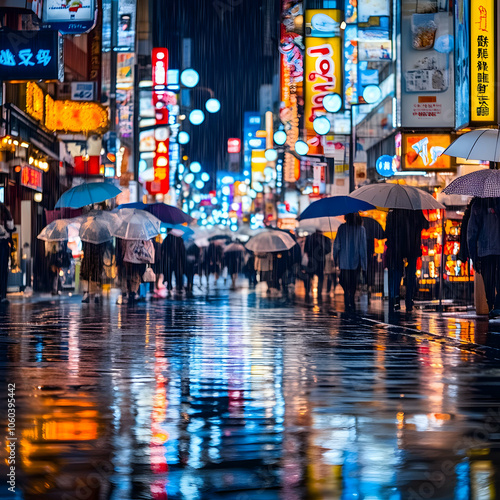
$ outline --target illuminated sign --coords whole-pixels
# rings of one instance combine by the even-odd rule
[[[79,34],[87,32],[91,30],[95,24],[96,12],[95,0],[71,0],[67,1],[53,0],[44,0],[43,17],[44,27],[60,31],[63,34]]]
[[[376,164],[376,170],[381,176],[386,177],[390,177],[394,175],[397,170],[397,159],[395,156],[383,155],[377,159]]]
[[[159,85],[167,85],[168,58],[168,50],[165,48],[153,48],[152,53],[152,80],[154,86]]]
[[[0,80],[5,81],[40,80],[63,80],[64,74],[64,67],[62,53],[62,38],[57,31],[6,31],[0,32]]]
[[[42,90],[33,82],[26,83],[26,112],[43,123],[48,130],[55,132],[63,132],[86,133],[90,132],[99,134],[107,130],[109,126],[109,122],[107,110],[105,107],[95,102],[79,102],[67,100],[54,100],[48,95],[45,96]]]
[[[402,170],[449,170],[452,166],[451,157],[447,155],[442,155],[443,151],[451,144],[451,138],[450,134],[425,134],[403,134],[403,153]]]
[[[495,56],[495,0],[471,0],[471,35],[470,39],[471,57],[471,122],[482,124],[496,124],[496,106],[495,83],[496,77]]]
[[[42,178],[42,171],[27,165],[23,165],[21,171],[21,185],[37,191],[41,193],[43,189]]]
[[[241,140],[237,138],[229,138],[227,142],[227,152],[230,154],[236,153],[236,154],[240,153],[241,149]]]
[[[342,43],[340,37],[321,38],[317,36],[306,36],[305,69],[306,78],[305,89],[305,127],[311,135],[316,135],[313,128],[313,122],[316,116],[327,114],[322,102],[325,95],[332,93],[343,94],[342,83]],[[306,26],[312,22],[312,18],[318,14],[328,12],[328,18],[340,23],[341,17],[341,11],[332,9],[323,11],[307,10],[305,18]]]

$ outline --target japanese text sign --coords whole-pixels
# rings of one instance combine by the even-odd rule
[[[471,122],[483,124],[496,124],[495,65],[495,7],[495,0],[471,0],[471,37],[470,41],[471,55],[471,86],[470,92],[471,98]]]
[[[42,193],[42,172],[35,168],[31,167],[27,165],[24,165],[21,170],[21,185],[35,190]]]
[[[0,80],[5,81],[48,80],[62,80],[64,76],[64,69],[62,53],[62,38],[57,31],[6,31],[0,33]]]

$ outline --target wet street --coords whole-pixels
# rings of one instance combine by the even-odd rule
[[[231,294],[222,290],[183,301],[173,299],[126,307],[109,302],[82,305],[78,297],[11,305],[0,310],[1,375],[6,399],[8,383],[15,384],[16,414],[16,493],[11,493],[2,479],[2,498],[29,499],[176,499],[287,500],[312,499],[495,499],[500,493],[500,361],[458,348],[444,341],[396,333],[372,322],[335,317],[324,308],[310,307],[244,290]],[[8,421],[4,405],[1,422]]]

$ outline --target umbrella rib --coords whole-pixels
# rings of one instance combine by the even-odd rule
[[[486,131],[482,131],[474,141],[472,147],[471,147],[467,157],[466,159],[470,159],[470,155],[471,155],[474,148],[481,137],[485,132]]]

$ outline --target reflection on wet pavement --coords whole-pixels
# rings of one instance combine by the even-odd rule
[[[19,494],[10,498],[71,499],[238,499],[455,499],[494,499],[500,489],[500,400],[498,363],[484,356],[424,337],[403,335],[380,324],[332,317],[325,307],[304,308],[282,299],[266,298],[244,290],[229,297],[224,291],[182,302],[173,300],[131,307],[102,304],[83,306],[75,299],[26,305],[14,304],[0,311],[1,378],[16,385],[18,452],[17,482]]]

